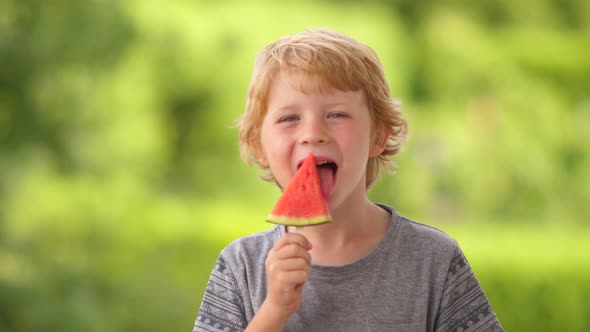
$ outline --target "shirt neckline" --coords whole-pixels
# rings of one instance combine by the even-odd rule
[[[339,276],[350,274],[359,271],[365,271],[367,266],[368,266],[377,258],[381,255],[384,250],[388,247],[395,237],[399,224],[399,214],[392,208],[383,204],[375,203],[380,207],[387,211],[391,215],[390,219],[390,223],[383,239],[365,256],[357,260],[347,264],[338,266],[311,265],[310,274],[310,278],[315,278]],[[286,232],[286,226],[277,226],[279,233],[279,237],[283,236]]]

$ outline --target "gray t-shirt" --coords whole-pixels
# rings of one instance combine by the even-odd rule
[[[301,307],[288,320],[285,331],[316,331],[320,332],[339,331],[504,331],[469,265],[455,240],[435,228],[406,219],[389,207],[381,206],[393,216],[385,238],[366,256],[350,264],[336,267],[311,265],[309,280],[304,287]],[[285,226],[275,226],[269,230],[236,240],[223,249],[211,274],[194,327],[194,331],[212,331],[216,332],[243,331],[262,304],[266,296],[267,290],[264,262],[270,249],[285,232]]]

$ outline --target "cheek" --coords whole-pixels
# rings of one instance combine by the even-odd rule
[[[260,145],[262,148],[263,152],[268,153],[268,150],[271,149],[272,137],[273,137],[272,128],[267,122],[268,121],[263,121],[260,128]]]
[[[344,140],[348,146],[356,146],[356,149],[365,150],[369,151],[371,140],[371,131],[370,127],[366,126],[351,126],[345,129],[343,136]]]
[[[282,166],[280,164],[285,158],[287,144],[280,131],[275,130],[271,127],[265,127],[264,124],[261,130],[260,141],[261,151],[264,161],[264,167],[271,168],[276,177]]]
[[[274,157],[276,158],[276,154],[277,154],[280,147],[280,143],[279,145],[278,142],[277,136],[272,134],[273,133],[268,133],[267,135],[263,136],[261,136],[261,145],[264,155],[265,153],[266,158],[270,160]]]

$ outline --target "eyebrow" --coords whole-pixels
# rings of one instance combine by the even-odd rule
[[[269,109],[269,113],[297,111],[300,107],[296,104],[286,104],[288,105],[281,106],[277,108],[272,109]],[[342,101],[337,101],[339,102],[331,102],[320,105],[324,108],[330,108],[342,106],[348,106],[350,103]]]
[[[268,114],[280,113],[285,112],[291,112],[296,111],[300,108],[299,107],[293,104],[289,104],[289,105],[282,106],[277,108],[269,108],[268,110]]]

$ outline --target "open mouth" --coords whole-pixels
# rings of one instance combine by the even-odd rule
[[[317,168],[323,195],[327,199],[332,192],[335,184],[336,176],[338,169],[338,165],[334,162],[330,160],[320,160],[316,162]]]
[[[323,161],[318,161],[316,164],[317,168],[320,169],[327,169],[335,175],[337,171],[338,167],[336,163],[331,161],[325,160]]]

